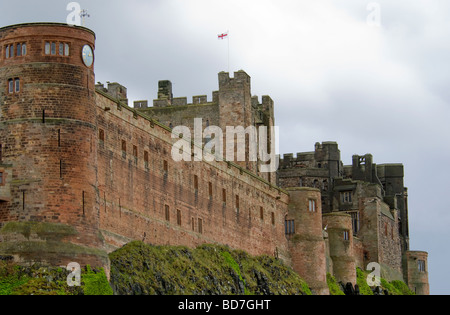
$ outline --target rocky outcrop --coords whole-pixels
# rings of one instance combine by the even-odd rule
[[[225,246],[209,245],[204,245],[194,249],[183,247],[155,246],[148,245],[141,242],[133,242],[110,254],[111,264],[111,285],[115,294],[124,295],[242,295],[303,295],[311,293],[306,283],[290,268],[286,266],[279,260],[267,256],[253,257],[242,251],[234,251]]]

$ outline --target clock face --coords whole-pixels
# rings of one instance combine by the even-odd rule
[[[87,67],[91,67],[93,63],[94,59],[94,54],[91,47],[89,45],[85,45],[82,50],[82,58],[84,63]]]

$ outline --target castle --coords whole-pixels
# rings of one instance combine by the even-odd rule
[[[194,97],[191,104],[184,98],[173,98],[171,81],[160,81],[157,98],[150,107],[147,101],[136,101],[133,108],[128,106],[127,89],[118,83],[96,84],[94,70],[95,34],[87,28],[55,23],[29,23],[0,28],[0,257],[22,263],[41,262],[61,267],[73,262],[109,268],[108,253],[135,239],[157,245],[183,245],[194,247],[204,243],[219,243],[257,255],[265,254],[278,257],[300,274],[317,294],[329,294],[325,275],[330,272],[338,281],[356,283],[356,267],[365,269],[370,262],[379,263],[383,278],[404,280],[417,294],[429,294],[427,252],[409,251],[407,188],[403,185],[404,171],[402,164],[375,164],[371,155],[354,156],[352,166],[342,165],[338,145],[333,142],[316,143],[314,152],[283,155],[277,172],[262,172],[258,161],[207,160],[175,162],[171,155],[176,138],[171,130],[181,124],[193,128],[194,118],[201,118],[204,128],[215,125],[225,130],[226,126],[275,126],[274,101],[268,96],[263,96],[261,102],[251,94],[250,76],[243,71],[219,74],[219,91],[213,92],[211,101],[204,95]]]

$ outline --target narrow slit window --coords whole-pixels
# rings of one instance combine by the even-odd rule
[[[209,182],[209,198],[212,199],[213,195],[213,186],[211,182]]]
[[[122,157],[125,158],[126,158],[126,147],[127,145],[125,140],[122,140],[121,147],[122,153]]]
[[[194,191],[197,192],[198,192],[199,185],[198,176],[196,175],[194,175]]]
[[[170,222],[170,209],[168,205],[165,205],[165,217],[166,221]]]
[[[57,43],[53,42],[51,44],[51,55],[56,55],[56,44]]]
[[[182,225],[181,211],[179,210],[177,210],[177,225],[180,226]]]
[[[272,220],[272,225],[275,225],[275,220],[276,222],[275,218],[275,214],[273,211],[271,214],[271,220],[272,218],[271,222]]]
[[[237,210],[239,210],[240,206],[240,200],[238,195],[236,195],[235,205]]]
[[[262,207],[260,207],[260,219],[263,220],[264,220],[264,208]]]
[[[202,219],[198,219],[198,232],[199,234],[203,234],[203,221]]]
[[[99,140],[100,142],[104,142],[105,140],[105,134],[104,130],[100,129],[99,132]]]
[[[168,173],[168,163],[169,162],[165,161],[163,163],[163,168],[165,173]]]
[[[5,50],[6,54],[5,57],[8,58],[10,57],[10,54],[9,45],[7,45]]]
[[[223,189],[222,192],[222,200],[225,205],[227,201],[226,194],[226,189]]]
[[[316,200],[312,199],[310,199],[309,202],[309,212],[316,212]]]
[[[195,220],[193,217],[191,220],[191,227],[192,231],[195,231]]]
[[[149,166],[149,153],[146,151],[144,151],[144,165],[147,169]]]

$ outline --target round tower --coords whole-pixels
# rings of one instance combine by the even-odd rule
[[[29,23],[0,28],[0,177],[3,172],[0,194],[0,255],[12,255],[18,262],[41,262],[53,265],[66,265],[70,262],[107,267],[107,255],[101,250],[102,242],[99,230],[97,178],[97,166],[95,86],[94,63],[95,35],[90,29],[55,23]]]
[[[428,253],[421,251],[406,251],[404,259],[406,260],[406,264],[405,277],[410,288],[414,292],[418,295],[429,295],[430,293],[429,283],[428,276]]]
[[[349,283],[356,284],[356,265],[353,250],[353,245],[352,220],[349,214],[338,212],[323,214],[323,226],[326,230],[328,234],[329,247],[329,251],[332,263],[332,267],[335,278],[345,284]]]
[[[293,269],[304,279],[315,293],[321,295],[329,295],[329,291],[326,279],[326,274],[327,270],[326,266],[325,243],[323,236],[322,223],[321,195],[320,190],[313,188],[301,187],[299,188],[287,188],[290,198],[289,211],[286,217],[286,232],[289,242],[289,246],[292,258]]]

